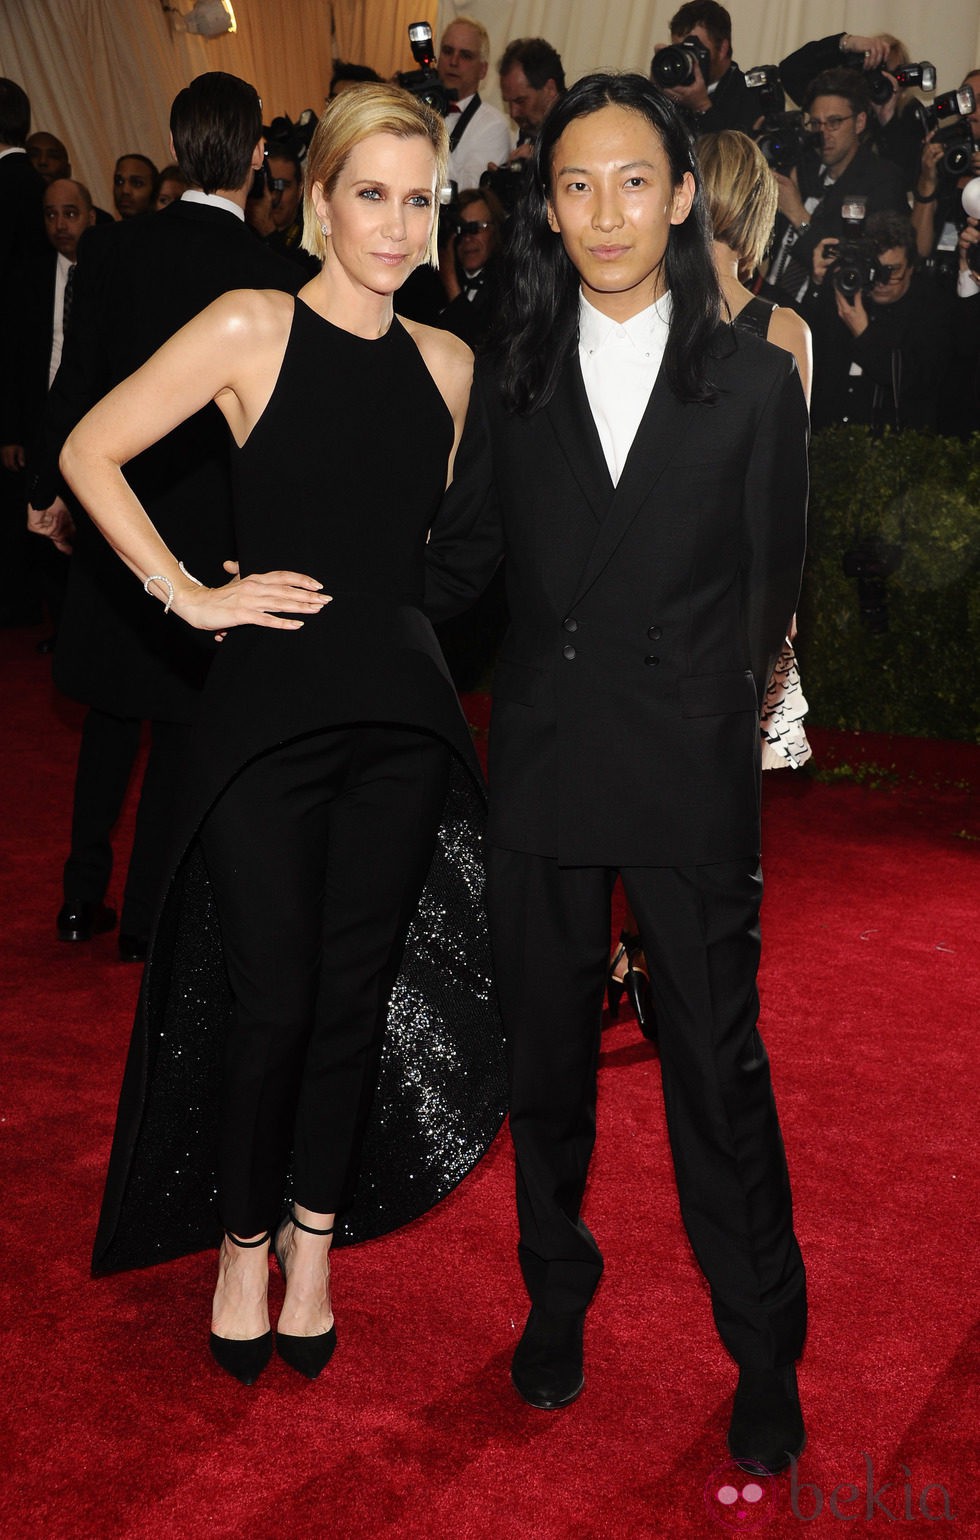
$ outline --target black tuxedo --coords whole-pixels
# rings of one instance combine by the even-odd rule
[[[715,405],[682,405],[660,373],[617,488],[611,484],[575,355],[549,405],[526,418],[504,411],[492,371],[479,368],[453,485],[430,539],[428,596],[436,619],[464,603],[504,554],[511,621],[495,674],[490,759],[490,909],[498,987],[511,1054],[511,1124],[517,1155],[522,1267],[532,1300],[559,1314],[584,1309],[601,1274],[601,1255],[579,1214],[594,1133],[595,1074],[613,878],[621,871],[652,966],[668,1118],[685,1223],[711,1285],[719,1330],[736,1359],[762,1367],[791,1360],[801,1349],[804,1315],[803,1268],[792,1232],[788,1183],[764,1050],[756,1031],[759,879],[759,702],[796,603],[804,545],[807,417],[793,360],[762,341],[721,328],[709,373],[718,390]]]
[[[95,527],[77,510],[77,531],[55,661],[55,683],[90,706],[76,780],[72,848],[65,874],[65,897],[76,902],[102,899],[112,866],[109,838],[135,751],[140,718],[154,721],[154,742],[143,790],[122,920],[123,930],[147,934],[166,860],[170,810],[185,725],[191,720],[214,648],[213,640],[173,622],[158,601],[150,600]],[[162,211],[118,224],[90,228],[79,244],[71,323],[58,373],[49,394],[39,468],[32,495],[35,507],[46,507],[63,487],[56,463],[61,446],[73,426],[96,401],[145,362],[172,334],[220,295],[234,288],[273,288],[295,293],[304,280],[298,266],[272,254],[240,219],[222,208],[178,201]],[[195,576],[208,583],[227,581],[221,563],[234,555],[227,428],[216,407],[212,403],[124,467],[128,479],[167,543]]]

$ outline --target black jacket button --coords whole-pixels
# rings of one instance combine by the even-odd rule
[[[647,631],[648,638],[652,640],[660,640],[662,636],[662,628],[657,625],[651,625]]]
[[[572,616],[566,616],[562,623],[563,628],[566,632],[573,633],[578,630],[578,621]]]
[[[660,658],[654,655],[648,655],[643,659],[646,666],[655,666],[659,664]]]
[[[568,661],[574,660],[576,656],[576,648],[570,644],[566,644],[562,649],[564,658]]]

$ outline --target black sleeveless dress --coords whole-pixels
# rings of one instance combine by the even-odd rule
[[[761,764],[763,769],[800,768],[813,754],[806,736],[803,723],[809,708],[803,693],[794,648],[786,638],[769,682],[760,713],[761,749]],[[773,313],[779,308],[777,304],[755,295],[734,318],[732,325],[766,340]]]
[[[397,319],[384,337],[369,342],[337,328],[297,299],[283,363],[269,403],[244,446],[232,450],[238,559],[242,573],[292,569],[317,577],[334,600],[296,632],[248,626],[229,631],[209,674],[187,770],[173,874],[152,941],[132,1038],[93,1260],[98,1273],[149,1264],[216,1244],[220,1238],[215,1181],[216,1108],[222,1049],[232,1010],[215,910],[196,835],[207,812],[242,766],[275,746],[326,728],[373,722],[409,726],[438,735],[453,749],[449,792],[430,872],[411,928],[389,1012],[378,1091],[367,1130],[357,1197],[339,1223],[335,1245],[380,1235],[419,1215],[448,1193],[484,1154],[500,1126],[506,1102],[502,1036],[493,995],[483,892],[484,790],[469,731],[431,626],[421,610],[426,535],[443,493],[453,421],[413,339]]]

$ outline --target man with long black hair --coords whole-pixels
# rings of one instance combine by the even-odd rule
[[[604,1264],[580,1212],[595,1132],[595,1084],[614,877],[620,873],[651,965],[668,1125],[684,1223],[711,1289],[716,1324],[740,1371],[729,1442],[734,1455],[780,1469],[803,1447],[795,1368],[805,1333],[805,1273],[793,1230],[788,1174],[757,1017],[760,878],[759,704],[796,603],[805,542],[807,412],[792,356],[719,323],[720,299],[692,142],[676,107],[641,76],[594,75],[579,81],[548,113],[536,145],[527,199],[515,215],[508,314],[498,356],[479,366],[452,489],[430,538],[430,599],[437,618],[465,605],[504,553],[511,621],[495,674],[490,760],[490,915],[498,988],[509,1044],[521,1264],[532,1307],[511,1371],[518,1392],[545,1410],[568,1404],[583,1389],[583,1321]],[[659,1304],[651,1281],[652,1330]]]

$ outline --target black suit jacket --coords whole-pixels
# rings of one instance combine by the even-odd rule
[[[40,467],[31,498],[36,506],[46,506],[63,487],[56,463],[62,445],[74,425],[95,402],[136,369],[178,329],[224,292],[236,288],[273,288],[295,293],[305,280],[299,266],[269,252],[253,231],[229,211],[179,200],[158,214],[88,230],[79,244],[71,323],[61,364],[49,395]],[[149,602],[139,584],[88,519],[80,516],[56,658],[55,679],[64,692],[117,715],[190,720],[214,642],[165,616],[162,604]],[[209,405],[125,467],[126,476],[168,544],[193,574],[209,584],[227,580],[220,563],[233,555],[227,428],[215,405]]]
[[[0,158],[0,292],[5,292],[20,270],[38,259],[49,245],[44,232],[42,205],[45,184],[25,153],[15,151]]]
[[[525,418],[504,411],[491,367],[479,365],[454,480],[430,537],[427,601],[436,620],[465,605],[504,554],[511,622],[496,666],[490,760],[490,838],[505,847],[558,858],[563,864],[678,865],[737,859],[759,851],[759,703],[797,600],[805,538],[807,413],[794,362],[785,351],[721,327],[710,374],[718,389],[715,404],[684,405],[660,374],[617,488],[612,488],[575,354],[566,366],[556,395],[546,407]]]
[[[20,444],[29,450],[33,447],[45,410],[54,326],[54,306],[58,253],[48,244],[33,263],[22,270],[17,282],[4,297],[5,364],[0,377],[0,444]]]

